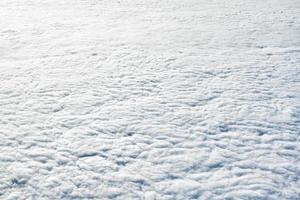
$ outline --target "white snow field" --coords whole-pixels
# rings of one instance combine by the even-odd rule
[[[119,199],[166,200],[173,199],[228,200],[232,199],[259,200],[300,200],[300,0],[0,0],[0,199],[30,199],[34,200],[53,199]]]

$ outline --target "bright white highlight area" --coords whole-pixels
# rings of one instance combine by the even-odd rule
[[[10,200],[29,199],[120,199],[171,200],[175,199],[228,200],[233,199],[258,200],[300,200],[300,4],[299,0],[0,0],[0,199]]]

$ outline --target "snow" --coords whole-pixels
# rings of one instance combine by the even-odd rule
[[[300,199],[300,16],[300,2],[296,0],[210,0],[144,0],[1,0],[0,5],[0,199],[204,199]]]

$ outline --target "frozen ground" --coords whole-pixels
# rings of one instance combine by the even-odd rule
[[[300,199],[300,15],[300,0],[93,0],[0,0],[0,199],[204,199],[275,199]]]

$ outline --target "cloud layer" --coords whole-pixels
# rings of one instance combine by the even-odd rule
[[[84,0],[43,1],[1,0],[0,5],[0,145],[0,199],[210,199],[300,199],[300,145],[299,141],[300,125],[300,37],[299,2],[295,0],[280,1],[276,0],[255,1],[153,0],[88,1]]]

